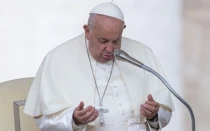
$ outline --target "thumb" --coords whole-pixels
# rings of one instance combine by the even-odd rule
[[[82,110],[84,106],[84,102],[82,101],[81,101],[77,108],[78,111]]]
[[[148,97],[148,101],[154,101],[154,100],[151,94],[149,94]]]

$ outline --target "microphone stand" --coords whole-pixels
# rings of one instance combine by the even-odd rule
[[[177,94],[164,78],[158,73],[149,67],[145,65],[137,60],[131,57],[125,52],[122,50],[118,50],[118,49],[114,51],[114,56],[119,60],[125,61],[136,66],[141,68],[153,74],[161,80],[164,84],[177,99],[178,99],[186,106],[190,113],[192,126],[192,131],[195,131],[195,119],[193,111],[189,104]]]

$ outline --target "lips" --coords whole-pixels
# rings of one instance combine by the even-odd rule
[[[112,59],[113,57],[113,55],[103,55],[104,59]]]

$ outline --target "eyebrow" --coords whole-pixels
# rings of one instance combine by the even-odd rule
[[[98,40],[109,41],[108,39],[104,38],[97,38]],[[115,39],[117,40],[113,40],[116,41],[120,39],[120,38]]]
[[[107,40],[109,39],[103,38],[98,38],[96,39],[103,40]]]
[[[117,41],[121,38],[119,38],[113,41]]]

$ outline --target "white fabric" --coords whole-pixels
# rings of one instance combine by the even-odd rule
[[[109,84],[104,97],[103,100],[103,108],[109,109],[108,110],[108,112],[104,113],[104,125],[113,125],[123,123],[127,123],[127,119],[134,118],[134,111],[132,111],[130,107],[131,107],[130,99],[127,92],[126,88],[125,83],[124,83],[119,70],[115,62],[114,64],[113,71],[110,80]],[[100,96],[102,96],[108,80],[108,78],[111,72],[112,62],[112,61],[109,62],[105,64],[98,63],[94,62],[95,61],[91,56],[91,63],[95,63],[97,64],[92,65],[94,70],[94,73],[96,77],[96,81],[99,89]],[[95,102],[94,106],[98,107],[99,103],[99,99],[97,90],[95,90]],[[96,121],[96,126],[100,126],[98,118]],[[146,127],[141,127],[144,128]]]
[[[159,129],[152,128],[152,125],[156,124],[156,122],[147,122],[147,126],[146,123],[141,123],[143,124],[136,123],[131,120],[128,121],[130,121],[129,124],[121,123],[117,123],[112,125],[106,126],[98,126],[94,127],[85,125],[80,125],[78,126],[74,125],[72,117],[74,108],[69,108],[63,111],[56,113],[52,115],[39,117],[40,118],[35,118],[35,120],[37,124],[41,131],[84,131],[162,131],[160,130],[164,127],[161,125],[167,125],[169,121],[171,116],[171,112],[168,111],[161,107],[158,113],[159,117],[158,116]],[[142,127],[146,126],[146,129]]]
[[[147,130],[155,131],[158,127],[160,122],[160,131],[169,121],[171,116],[171,112],[165,110],[161,107],[159,113],[158,111],[160,121],[154,122],[149,122],[147,126],[147,122],[141,123],[137,123],[135,119],[132,119],[134,115],[130,107],[129,101],[129,97],[127,94],[126,87],[116,64],[114,64],[113,72],[110,83],[106,92],[103,102],[104,108],[108,108],[108,112],[104,114],[105,122],[103,126],[99,126],[99,121],[97,118],[95,127],[87,126],[87,131],[149,131]],[[36,119],[36,122],[41,130],[42,131],[55,131],[59,129],[61,131],[86,131],[86,126],[84,125],[76,126],[72,119],[74,109],[70,108],[63,111],[47,117]],[[97,84],[99,88],[100,95],[102,94],[106,85],[109,75],[111,71],[112,61],[105,64],[99,63],[92,65],[95,73]],[[95,106],[97,106],[99,102],[97,92],[95,92]],[[95,60],[91,57],[92,64]],[[69,124],[62,124],[67,123]]]
[[[93,78],[91,70],[89,66],[89,62],[85,46],[85,35],[83,34],[61,45],[50,52],[48,54],[43,61],[33,83],[29,92],[24,110],[25,113],[34,117],[36,116],[53,114],[69,107],[76,107],[80,101],[84,101],[85,106],[94,105],[95,91],[95,87]],[[116,63],[120,71],[127,88],[129,96],[131,97],[131,108],[134,112],[134,115],[137,122],[146,122],[146,119],[139,113],[140,107],[139,105],[144,103],[147,99],[147,94],[152,94],[155,100],[170,110],[174,110],[174,107],[168,89],[164,86],[161,81],[151,74],[130,64],[120,61],[116,60]],[[160,66],[157,61],[155,57],[149,48],[142,44],[138,42],[123,37],[122,42],[121,49],[125,50],[129,54],[134,57],[138,60],[149,66],[164,76]],[[95,125],[95,122],[90,124]],[[80,93],[78,96],[78,92]]]
[[[65,110],[57,113],[46,116],[44,116],[40,118],[36,118],[36,123],[41,130],[42,131],[66,131],[73,130],[72,127],[72,125],[68,123],[73,123],[71,122],[72,120],[72,113],[74,109],[75,108],[70,108],[69,110]]]
[[[120,20],[124,22],[124,18],[123,14],[121,10],[118,6],[113,3],[103,3],[101,4],[100,4],[93,8],[90,12],[90,14],[98,14],[108,16],[113,17]]]

